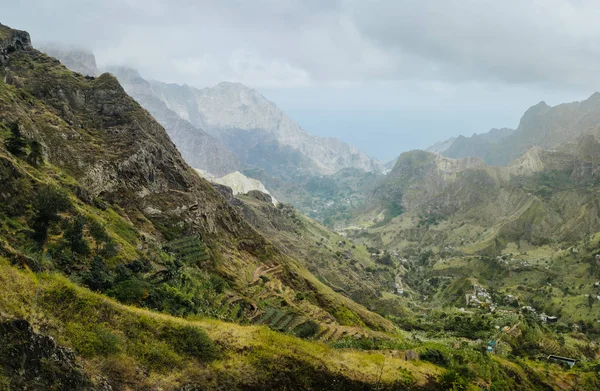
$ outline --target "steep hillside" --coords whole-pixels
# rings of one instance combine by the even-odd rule
[[[407,302],[397,295],[396,282],[397,267],[386,254],[372,254],[367,247],[355,245],[350,241],[322,225],[300,214],[289,205],[279,204],[274,207],[262,193],[252,192],[235,198],[227,197],[251,225],[268,238],[286,253],[294,256],[316,276],[331,287],[370,309],[383,314],[400,316],[406,313]]]
[[[490,165],[506,165],[532,147],[537,146],[551,150],[570,142],[574,142],[584,132],[596,128],[600,122],[600,93],[594,93],[585,101],[561,104],[553,107],[541,102],[527,110],[521,119],[519,126],[516,130],[504,129],[493,129],[489,133],[468,137],[460,136],[453,142],[451,146],[441,153],[445,156],[455,158],[470,156],[482,157]]]

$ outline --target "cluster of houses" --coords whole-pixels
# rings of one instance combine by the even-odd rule
[[[495,303],[493,303],[491,296],[483,287],[477,284],[473,284],[473,291],[465,295],[466,305],[468,307],[486,308],[490,310],[490,311],[494,311],[496,307]]]
[[[538,316],[541,322],[548,323],[555,323],[558,321],[558,317],[554,316],[550,316],[544,313],[542,313],[538,315]],[[526,313],[524,312],[529,312],[537,315],[537,312],[533,307],[529,306],[525,306],[521,307],[521,312]]]

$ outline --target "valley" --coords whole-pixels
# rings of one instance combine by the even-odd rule
[[[598,94],[580,102],[552,107],[541,103],[526,111],[517,130],[496,129],[485,135],[452,138],[429,149],[404,152],[388,168],[345,142],[312,136],[258,92],[239,83],[222,83],[206,89],[146,80],[133,68],[111,67],[108,74],[97,70],[94,57],[54,47],[38,52],[27,32],[0,26],[0,389],[149,390],[550,390],[599,390],[600,386],[600,144]],[[577,361],[571,368],[547,359],[551,354]]]

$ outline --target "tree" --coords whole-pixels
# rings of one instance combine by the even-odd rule
[[[88,255],[90,252],[89,245],[87,241],[84,237],[85,218],[81,216],[77,216],[66,223],[66,228],[64,234],[64,238],[70,249],[73,254]]]
[[[23,136],[20,130],[18,123],[11,123],[9,126],[9,130],[11,131],[11,135],[6,139],[5,143],[7,150],[11,153],[16,156],[21,157],[25,155],[25,148],[27,145],[27,141]]]
[[[33,209],[35,213],[33,221],[34,238],[38,243],[43,244],[46,240],[47,236],[47,232],[51,222],[60,220],[58,213],[66,211],[71,208],[71,203],[66,193],[57,187],[46,185],[40,187],[33,201]]]
[[[44,162],[42,148],[42,144],[35,140],[30,141],[30,152],[27,158],[27,160],[32,166],[36,167],[40,167]]]

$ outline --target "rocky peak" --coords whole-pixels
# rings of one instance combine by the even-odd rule
[[[0,64],[4,62],[8,57],[11,53],[17,50],[27,50],[32,49],[31,41],[29,33],[23,31],[11,29],[10,27],[0,24]]]
[[[587,110],[597,110],[600,105],[600,93],[598,92],[594,92],[589,98],[584,101],[581,102],[582,109]]]

